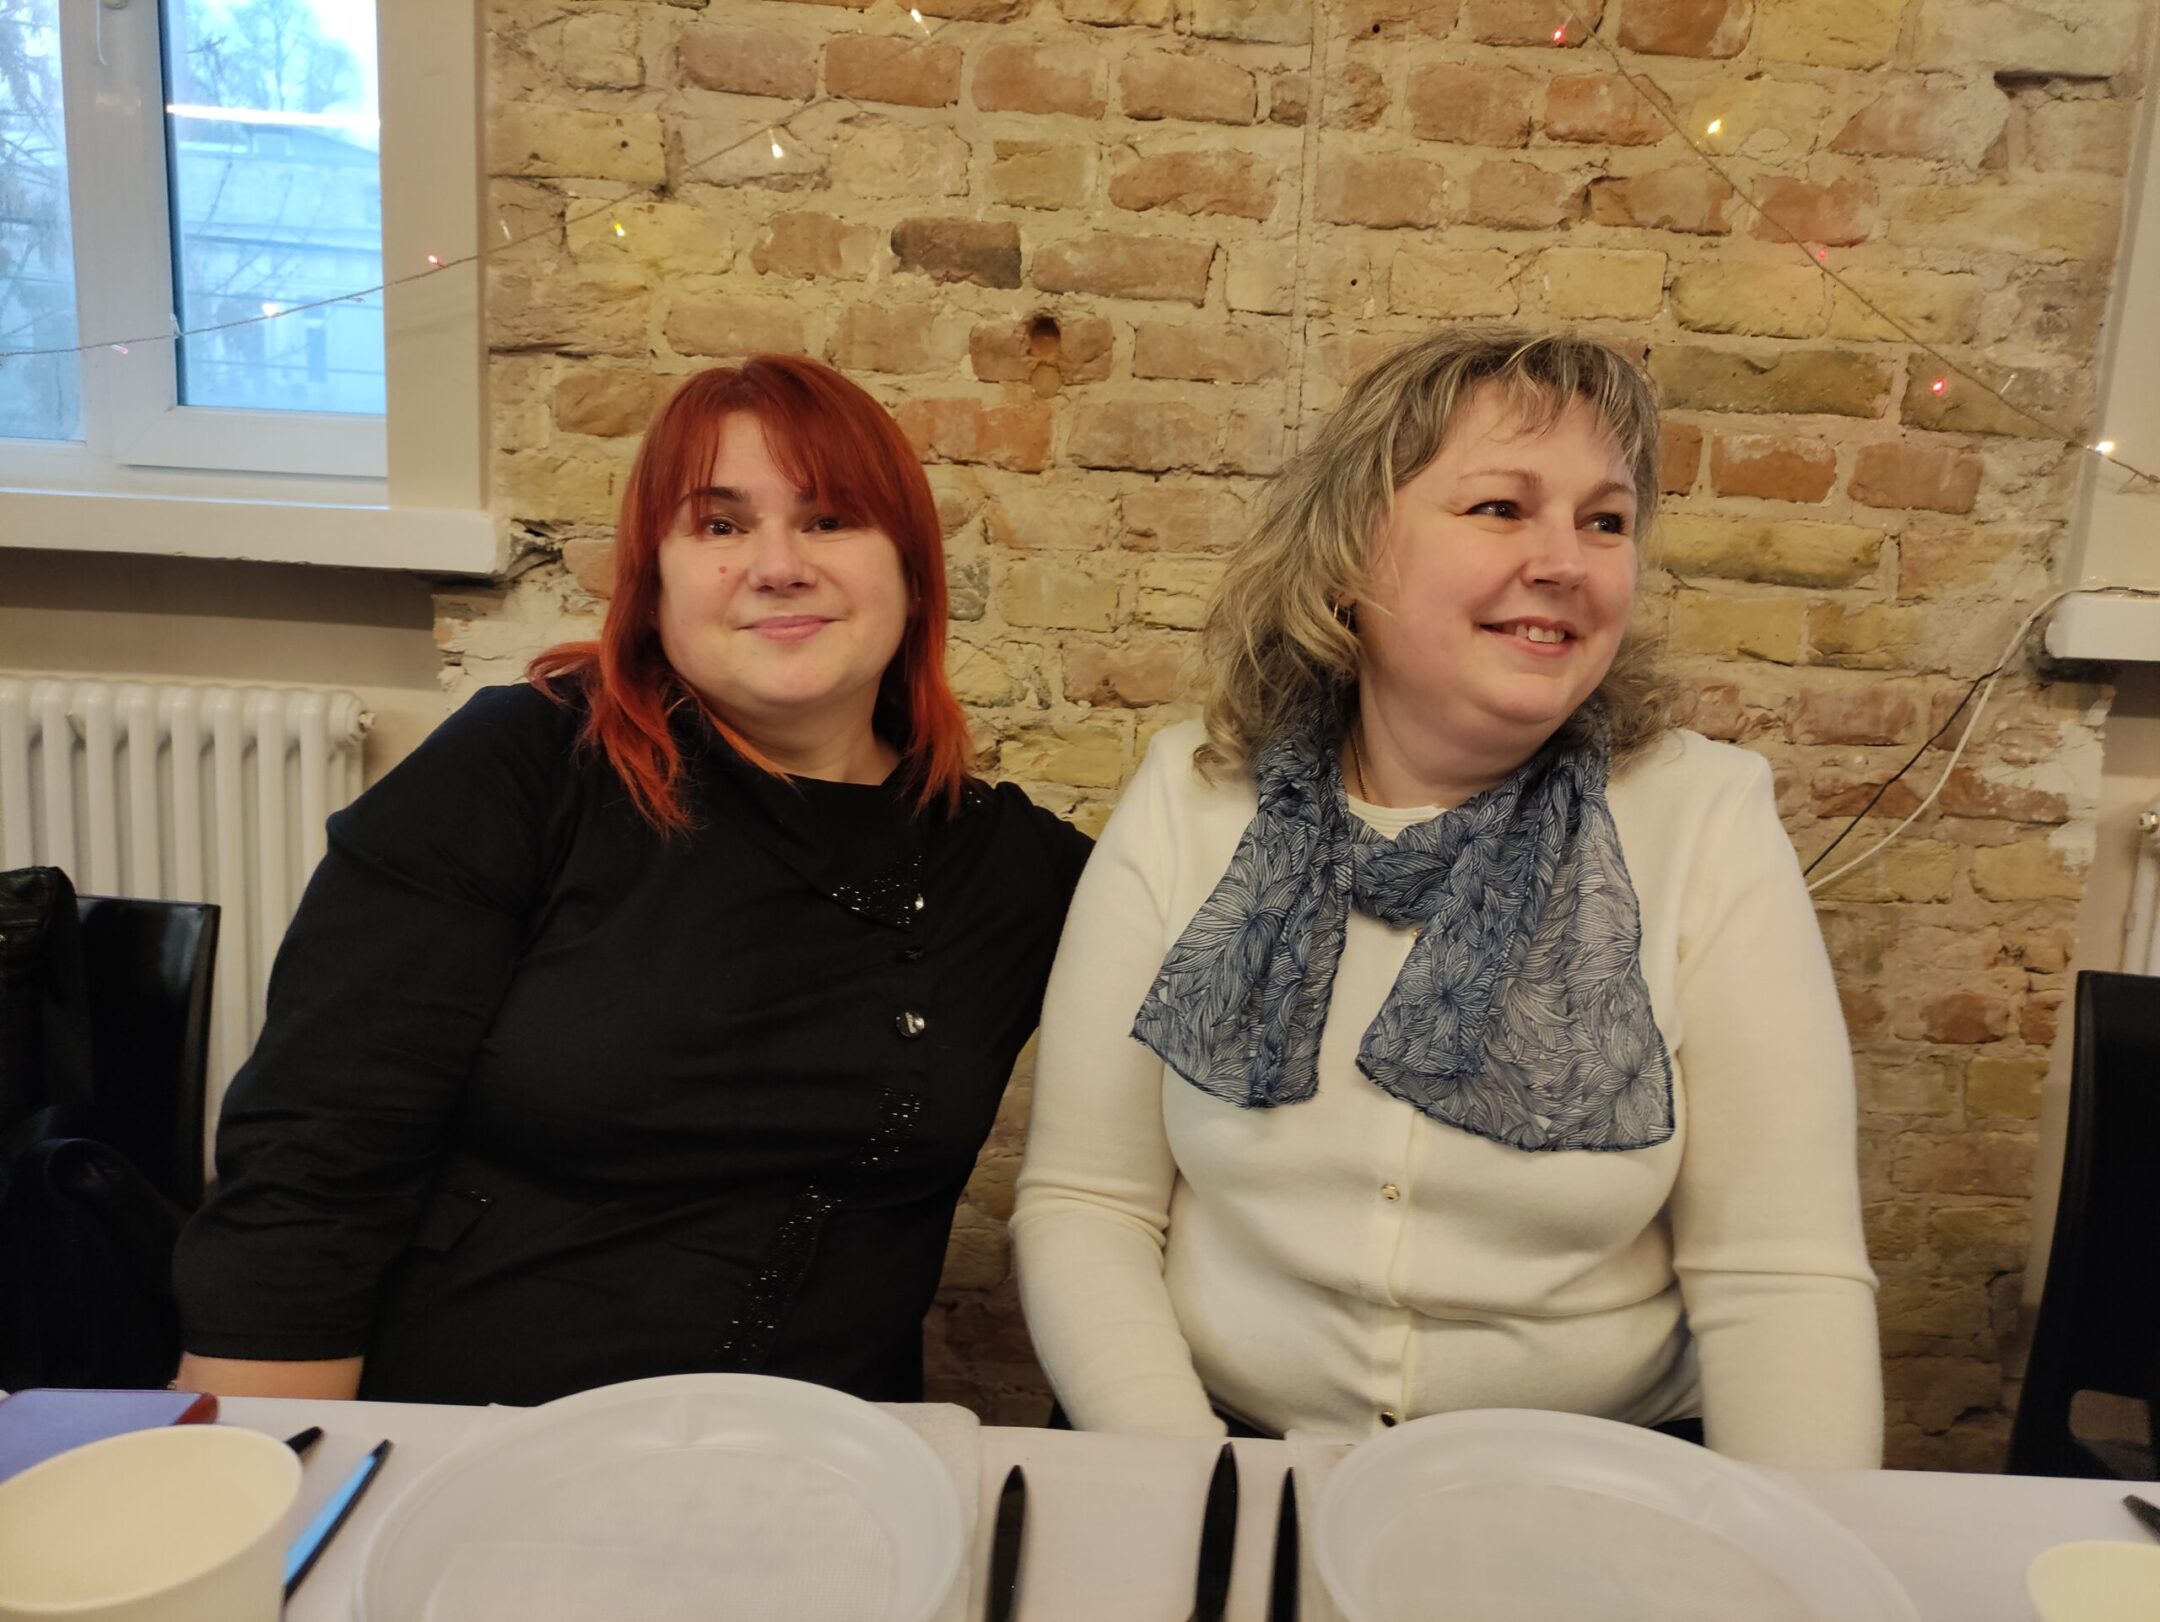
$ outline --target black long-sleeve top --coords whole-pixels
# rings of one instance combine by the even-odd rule
[[[920,1323],[932,1299],[955,1206],[1038,1006],[1086,838],[1012,789],[971,783],[957,813],[915,812],[904,788],[774,778],[745,764],[704,726],[686,740],[696,832],[669,840],[642,821],[606,760],[577,745],[582,708],[514,686],[481,692],[330,826],[329,845],[275,962],[264,1035],[229,1091],[217,1135],[218,1190],[184,1234],[175,1270],[191,1352],[272,1361],[366,1356],[361,1395],[380,1399],[530,1403],[610,1381],[698,1369],[762,1369],[893,1401],[920,1393]]]

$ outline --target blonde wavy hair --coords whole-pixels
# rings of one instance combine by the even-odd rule
[[[1634,365],[1604,345],[1560,334],[1486,328],[1450,330],[1407,344],[1353,382],[1310,446],[1300,451],[1272,480],[1256,530],[1234,556],[1212,599],[1202,632],[1207,740],[1194,755],[1203,772],[1249,764],[1275,737],[1317,710],[1347,716],[1357,689],[1361,647],[1340,606],[1365,596],[1369,565],[1396,490],[1431,462],[1464,404],[1485,384],[1500,386],[1527,429],[1548,428],[1577,398],[1587,401],[1632,470],[1637,503],[1636,545],[1645,541],[1658,497],[1658,408],[1651,384]],[[1631,635],[1624,640],[1605,679],[1561,729],[1570,738],[1587,737],[1594,712],[1602,708],[1616,762],[1670,728],[1674,694],[1656,666],[1654,647]]]

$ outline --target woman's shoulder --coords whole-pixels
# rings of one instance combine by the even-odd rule
[[[1228,763],[1206,771],[1195,756],[1209,740],[1200,721],[1179,721],[1155,734],[1133,778],[1125,787],[1102,837],[1103,848],[1159,877],[1208,873],[1211,883],[1253,817],[1258,797],[1249,770],[1241,763]]]
[[[1733,744],[1716,741],[1690,730],[1674,727],[1642,746],[1615,769],[1611,781],[1612,792],[1710,802],[1746,795],[1769,783],[1772,769],[1765,757]]]
[[[407,881],[463,894],[513,913],[531,904],[536,884],[576,808],[576,740],[583,709],[520,684],[485,688],[473,693],[413,750],[354,802],[329,818],[330,845],[343,858],[404,875]]]
[[[482,688],[473,693],[380,781],[369,797],[376,801],[403,804],[417,799],[472,809],[502,799],[536,802],[548,800],[564,781],[585,714],[581,695],[571,691],[553,695],[525,683]]]
[[[1033,801],[1019,785],[1010,782],[992,783],[971,777],[966,783],[956,825],[960,830],[976,829],[978,837],[993,841],[1010,860],[1053,875],[1067,893],[1092,850],[1093,840],[1067,819]]]
[[[1166,798],[1173,807],[1222,808],[1249,813],[1257,801],[1250,772],[1242,762],[1225,763],[1211,771],[1202,768],[1197,756],[1210,740],[1203,722],[1190,718],[1167,726],[1154,735],[1133,781],[1126,791],[1127,795],[1154,794]]]
[[[1193,756],[1208,738],[1201,720],[1189,718],[1166,725],[1154,734],[1143,757],[1142,772],[1150,771],[1197,774]]]
[[[1614,771],[1607,798],[1630,866],[1642,881],[1663,870],[1695,872],[1713,853],[1726,862],[1747,851],[1763,858],[1789,859],[1790,845],[1779,818],[1775,780],[1770,762],[1758,753],[1677,728],[1646,745]]]
[[[582,684],[565,679],[544,689],[525,681],[478,688],[437,730],[477,744],[490,741],[498,746],[544,748],[558,751],[574,741],[588,710]]]

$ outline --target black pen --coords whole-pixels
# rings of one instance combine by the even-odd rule
[[[310,1426],[286,1439],[287,1446],[303,1459],[324,1434],[321,1426]]]

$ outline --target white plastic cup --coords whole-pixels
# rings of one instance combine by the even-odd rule
[[[2160,1617],[2160,1545],[2122,1541],[2083,1541],[2054,1546],[2040,1553],[2028,1569],[2028,1593],[2040,1622],[2151,1622]]]
[[[299,1457],[282,1442],[258,1432],[199,1423],[128,1433],[72,1449],[0,1483],[0,1622],[277,1622],[281,1612],[286,1522],[302,1481]]]

